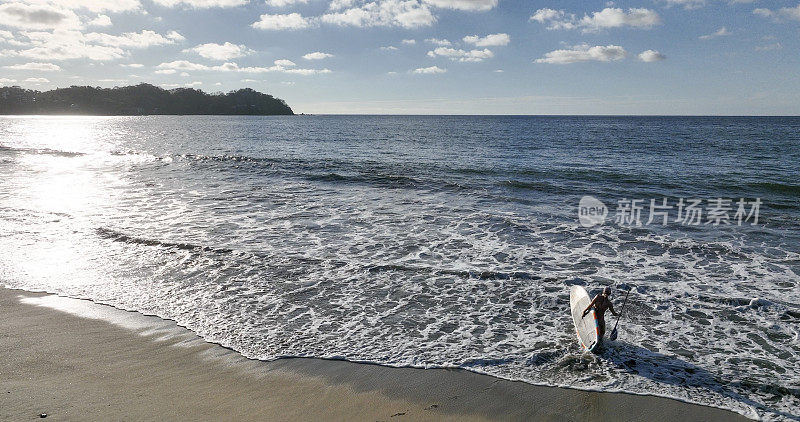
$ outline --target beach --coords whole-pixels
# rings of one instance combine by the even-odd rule
[[[394,368],[332,360],[308,359],[281,359],[269,362],[246,359],[232,350],[203,341],[171,322],[84,301],[56,299],[45,294],[0,288],[0,352],[4,358],[0,363],[0,420],[29,420],[46,413],[49,420],[352,420],[374,421],[383,420],[687,420],[720,421],[747,420],[736,413],[659,397],[593,392],[525,384],[456,369]]]

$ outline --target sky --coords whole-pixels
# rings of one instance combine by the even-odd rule
[[[209,92],[224,92],[247,87],[282,98],[298,113],[371,114],[587,114],[800,115],[800,0],[635,0],[629,1],[479,0],[1,0],[0,5],[0,85],[43,90],[74,85],[110,87],[149,83],[166,88],[190,87]]]

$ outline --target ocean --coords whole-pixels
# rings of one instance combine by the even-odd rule
[[[82,298],[176,321],[202,337],[256,359],[310,357],[415,367],[455,367],[535,384],[664,396],[729,409],[768,421],[800,418],[800,117],[291,116],[240,117],[219,116],[53,117],[0,117],[0,285]],[[618,312],[628,288],[631,292],[615,342],[607,342],[598,355],[581,353],[569,311],[569,288],[581,284],[593,295],[610,285]],[[616,319],[606,313],[610,332]]]

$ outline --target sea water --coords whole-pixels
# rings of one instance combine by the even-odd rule
[[[88,299],[173,320],[207,339],[261,360],[292,356],[342,359],[396,366],[457,367],[530,383],[667,396],[769,419],[798,419],[800,385],[800,118],[750,117],[281,116],[273,117],[154,116],[150,117],[0,117],[0,284]],[[593,296],[605,285],[615,287],[613,299],[619,312],[626,289],[632,289],[615,342],[608,342],[598,355],[581,353],[568,309],[570,285],[584,285]],[[578,205],[585,196],[607,208],[607,217],[590,228],[579,219]],[[693,224],[679,219],[677,203],[687,204],[698,199],[705,213]],[[725,221],[709,219],[714,200],[731,206]],[[648,221],[651,202],[670,206],[667,218]],[[641,208],[641,219],[623,211],[633,204]],[[747,213],[737,215],[739,201]]]

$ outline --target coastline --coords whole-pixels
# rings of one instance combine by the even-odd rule
[[[227,348],[206,342],[170,321],[79,300],[0,287],[0,352],[5,358],[0,363],[0,420],[19,420],[38,418],[41,413],[48,413],[48,419],[131,420],[222,419],[231,420],[534,420],[693,420],[716,421],[747,420],[744,416],[729,411],[653,396],[587,391],[534,385],[505,380],[460,369],[393,368],[371,364],[304,358],[289,358],[268,362],[248,359]]]

